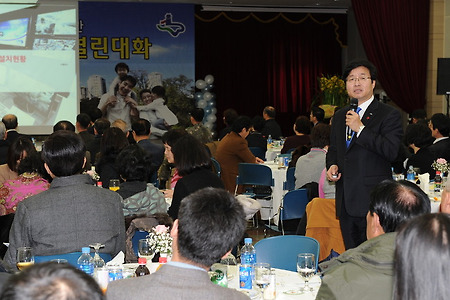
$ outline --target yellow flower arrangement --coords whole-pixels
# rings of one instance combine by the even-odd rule
[[[341,78],[335,75],[330,77],[328,74],[328,76],[322,75],[319,79],[320,90],[323,95],[322,100],[322,104],[326,104],[341,107],[347,104],[348,96],[345,83]]]

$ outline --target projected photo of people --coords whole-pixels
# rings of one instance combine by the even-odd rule
[[[76,13],[75,9],[71,9],[73,10],[68,10],[41,14],[37,16],[35,35],[76,35],[76,24],[74,20],[76,20]]]

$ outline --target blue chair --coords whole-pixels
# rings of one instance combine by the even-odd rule
[[[309,202],[308,194],[306,189],[296,189],[298,190],[293,190],[286,193],[281,204],[279,212],[281,228],[283,236],[285,234],[284,223],[287,220],[300,219],[305,215],[306,207]]]
[[[133,236],[132,240],[132,244],[133,250],[136,256],[138,256],[138,248],[139,240],[142,239],[146,239],[147,235],[148,237],[149,232],[140,230],[136,230]]]
[[[283,190],[286,190],[291,191],[295,189],[295,167],[289,167],[286,173],[286,181],[283,182]]]
[[[214,170],[219,178],[220,178],[221,171],[221,167],[219,162],[214,158],[211,157],[211,161],[213,166],[213,172]]]
[[[254,154],[253,155],[265,161],[266,159],[266,151],[263,149],[259,147],[249,147],[250,151]]]
[[[248,186],[247,190],[245,194],[250,197],[256,199],[262,199],[271,201],[270,206],[266,206],[262,208],[267,208],[273,211],[272,201],[272,188],[274,185],[274,180],[272,176],[272,170],[267,166],[261,164],[249,163],[240,163],[238,166],[238,175],[236,179],[236,185],[235,194],[236,196],[239,185],[244,185]],[[268,193],[262,193],[259,189],[259,187],[269,187]],[[269,227],[272,216],[272,213],[269,213]]]
[[[255,244],[256,254],[256,262],[262,262],[269,263],[271,267],[281,269],[292,271],[296,272],[297,255],[300,253],[314,253],[316,260],[316,267],[317,267],[320,249],[319,243],[316,239],[308,237],[296,235],[283,235],[281,236],[276,236],[263,239]]]
[[[49,261],[56,259],[66,259],[70,265],[77,267],[77,261],[79,257],[80,257],[82,253],[80,252],[73,252],[71,253],[53,255],[39,256],[35,256],[35,263],[39,263]],[[99,253],[100,257],[105,261],[105,263],[110,261],[112,258],[110,254],[108,253]],[[95,253],[91,252],[91,256],[95,255],[93,254]]]

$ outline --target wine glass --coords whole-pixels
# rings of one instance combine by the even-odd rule
[[[138,255],[139,257],[143,257],[147,259],[147,262],[151,262],[155,254],[153,247],[153,243],[151,240],[147,239],[140,239],[138,245]]]
[[[94,268],[100,268],[105,266],[105,261],[100,257],[99,253],[99,249],[106,246],[100,243],[89,244],[90,247],[94,248],[95,252],[95,254],[93,258]]]
[[[20,271],[34,264],[34,253],[32,248],[30,247],[18,247],[17,250],[17,255],[16,259],[17,267]]]
[[[303,291],[308,290],[312,291],[313,290],[308,284],[310,278],[315,274],[316,270],[315,256],[311,253],[301,253],[297,255],[297,271],[305,282],[305,286],[300,290]]]
[[[261,299],[265,298],[264,297],[264,290],[270,282],[270,264],[266,263],[255,263],[254,268],[254,282],[259,288],[261,292]]]
[[[120,180],[118,179],[111,179],[109,183],[109,189],[112,191],[116,191],[120,189]]]

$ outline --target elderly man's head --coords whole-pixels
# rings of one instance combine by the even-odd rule
[[[6,114],[2,119],[2,121],[5,125],[7,130],[14,129],[16,129],[18,126],[18,120],[16,116],[12,114]]]
[[[389,232],[395,232],[400,224],[414,217],[430,212],[430,202],[427,195],[415,184],[403,180],[399,181],[385,180],[377,185],[372,191],[370,197],[369,211],[367,215],[367,238],[370,239]]]

